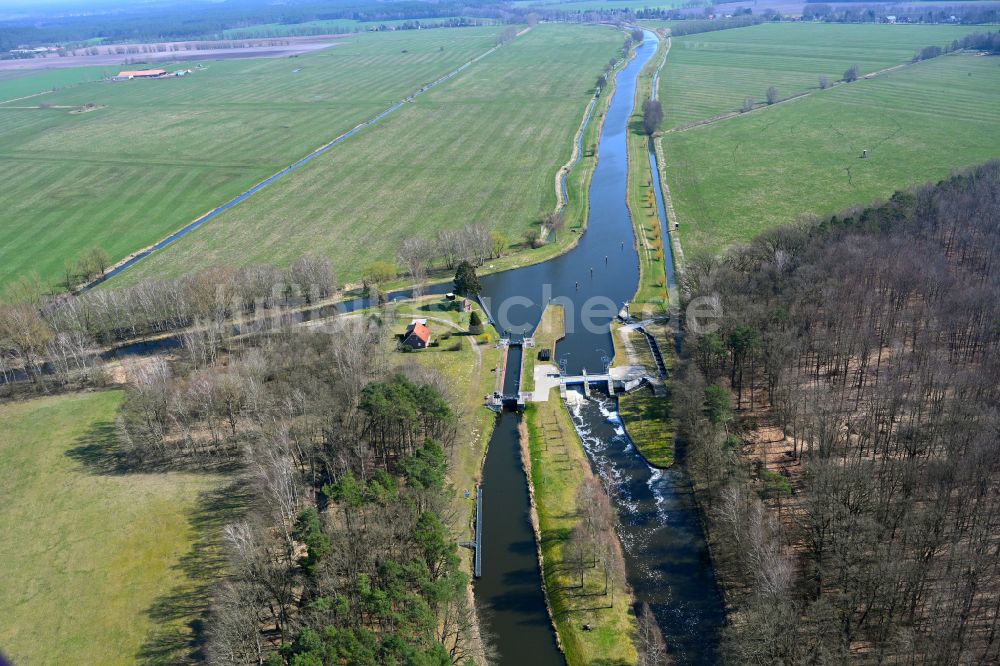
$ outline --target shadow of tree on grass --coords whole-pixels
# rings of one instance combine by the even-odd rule
[[[156,626],[136,656],[141,663],[150,665],[188,663],[196,663],[204,660],[203,653],[212,587],[220,578],[225,562],[221,541],[222,527],[243,515],[249,506],[252,495],[248,486],[241,479],[235,479],[218,488],[203,492],[199,497],[197,507],[191,517],[192,526],[198,536],[191,549],[172,569],[185,581],[156,599],[146,612]]]
[[[67,451],[66,455],[79,463],[91,473],[103,475],[120,475],[140,473],[155,473],[178,472],[201,474],[227,474],[235,472],[239,469],[239,462],[235,458],[224,456],[171,456],[166,454],[158,456],[140,456],[134,451],[130,451],[121,445],[114,422],[101,421],[93,424],[88,431],[76,440],[76,445]]]
[[[240,466],[232,460],[200,460],[143,459],[124,449],[119,442],[114,424],[104,420],[93,425],[65,454],[91,473],[101,475],[150,474],[171,472],[223,474],[228,477],[217,487],[200,493],[188,521],[196,538],[190,549],[171,569],[171,578],[180,582],[159,597],[144,611],[154,625],[136,656],[140,663],[152,665],[196,663],[202,661],[212,587],[221,576],[225,563],[221,540],[223,526],[238,519],[248,508],[253,494],[244,480],[235,476]]]

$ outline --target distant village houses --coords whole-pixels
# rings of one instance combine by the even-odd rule
[[[62,49],[56,46],[52,46],[30,47],[22,46],[14,49],[11,49],[7,52],[9,57],[17,59],[40,57],[44,57],[51,53],[60,53]]]

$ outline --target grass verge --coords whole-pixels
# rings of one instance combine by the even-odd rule
[[[637,248],[640,259],[640,282],[632,304],[634,312],[646,312],[661,311],[666,306],[668,297],[664,261],[664,240],[662,236],[663,225],[660,219],[652,180],[653,176],[648,153],[648,138],[643,129],[643,103],[651,98],[653,77],[667,47],[667,39],[661,38],[657,51],[642,70],[637,80],[633,112],[628,125],[627,141],[629,165],[627,182],[628,204],[637,241]]]
[[[649,314],[664,312],[668,299],[663,253],[671,250],[664,245],[662,231],[666,226],[660,219],[652,181],[653,175],[648,155],[648,138],[642,129],[642,103],[651,98],[654,74],[661,62],[668,43],[664,37],[657,51],[640,73],[636,88],[635,110],[629,124],[627,142],[629,154],[628,201],[640,257],[640,282],[632,303],[631,312]],[[651,388],[646,387],[618,396],[619,414],[630,437],[645,459],[654,466],[667,467],[673,463],[674,447],[673,427],[671,419],[668,381],[666,395],[655,395]],[[612,335],[615,351],[614,365],[642,365],[649,376],[658,377],[658,369],[644,336],[637,331],[628,332],[613,324]],[[661,335],[660,348],[668,365],[672,363],[673,347],[665,343],[669,336]],[[651,331],[655,335],[662,327],[654,326]]]
[[[568,664],[635,664],[638,656],[630,637],[635,633],[635,619],[631,609],[632,599],[623,576],[611,576],[605,595],[603,570],[600,566],[586,570],[582,589],[576,573],[567,568],[567,540],[572,530],[582,520],[577,502],[580,489],[592,474],[587,458],[565,406],[558,396],[550,396],[549,401],[529,404],[525,412],[530,458],[530,476],[540,536],[543,574],[549,603]],[[590,625],[591,631],[583,630],[584,625]]]
[[[672,381],[670,377],[675,359],[669,341],[669,332],[665,326],[653,324],[646,329],[657,338],[667,368],[668,374],[662,395],[656,395],[651,387],[646,386],[618,396],[618,411],[629,436],[647,462],[656,467],[665,468],[673,464],[675,445],[670,396]],[[658,372],[653,355],[644,336],[639,331],[624,329],[620,324],[612,323],[612,336],[615,353],[614,366],[642,365],[648,375],[656,377]]]
[[[650,388],[644,387],[618,397],[619,414],[626,428],[629,437],[637,447],[644,458],[654,467],[665,468],[673,464],[675,450],[670,398],[663,396],[656,396]]]

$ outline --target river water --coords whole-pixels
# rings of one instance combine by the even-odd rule
[[[653,470],[639,455],[616,420],[616,400],[596,391],[589,400],[571,391],[570,412],[595,471],[613,488],[628,577],[639,603],[649,602],[668,642],[673,661],[684,664],[714,664],[719,630],[724,622],[723,607],[700,522],[683,468]],[[621,306],[637,291],[639,264],[626,198],[628,160],[626,137],[639,72],[656,51],[658,39],[648,31],[633,60],[618,73],[616,91],[605,117],[599,147],[599,159],[590,188],[588,228],[573,250],[548,262],[481,278],[484,299],[499,329],[515,334],[533,331],[545,304],[555,299],[566,307],[567,336],[556,348],[557,363],[569,374],[603,372],[614,356],[609,326]],[[476,598],[489,609],[484,619],[499,648],[498,664],[564,664],[557,648],[542,595],[535,543],[529,521],[529,497],[524,471],[520,461],[516,413],[501,414],[488,449],[483,476],[483,535],[482,576],[476,583]],[[673,267],[667,252],[667,275],[673,285]]]

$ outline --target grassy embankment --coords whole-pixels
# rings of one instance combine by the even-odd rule
[[[831,83],[838,81],[850,66],[857,64],[862,75],[909,62],[915,52],[926,45],[943,46],[968,33],[988,29],[980,26],[908,25],[797,23],[766,23],[761,25],[686,36],[676,38],[660,83],[660,93],[665,113],[664,128],[670,128],[739,110],[749,95],[759,103],[765,102],[767,87],[776,86],[782,98],[819,89],[819,76],[826,75]]]
[[[575,572],[567,569],[566,542],[572,530],[581,520],[577,499],[580,488],[592,473],[587,457],[566,408],[555,388],[547,401],[529,403],[524,415],[531,461],[530,478],[540,534],[543,573],[548,601],[569,666],[599,663],[615,664],[636,663],[637,657],[631,638],[635,630],[635,620],[631,607],[632,599],[623,576],[612,576],[608,592],[604,594],[604,574],[602,566],[586,570],[582,590]],[[560,330],[559,315],[550,305],[542,316],[551,320],[555,331]],[[591,632],[583,630],[584,624],[592,626]]]
[[[550,303],[546,307],[533,334],[535,346],[531,349],[525,348],[522,363],[521,392],[531,392],[535,389],[534,376],[534,369],[539,351],[547,347],[551,352],[551,360],[547,362],[555,364],[555,348],[558,340],[565,336],[565,306]]]
[[[14,663],[34,664],[53,663],[124,664],[145,660],[168,664],[180,662],[193,637],[191,626],[198,622],[207,600],[207,580],[214,568],[213,543],[202,533],[215,519],[215,510],[229,499],[218,496],[218,477],[183,473],[132,473],[115,468],[113,419],[123,394],[114,391],[49,397],[0,406],[0,455],[4,462],[4,482],[0,486],[0,557],[6,583],[0,587],[0,605],[5,619],[0,624],[0,646]]]
[[[1000,111],[995,92],[1000,89],[1000,58],[961,54],[944,56],[874,78],[818,92],[796,102],[684,132],[666,133],[662,140],[667,160],[666,171],[680,225],[680,238],[687,254],[717,253],[734,243],[747,241],[770,227],[792,222],[802,214],[828,214],[853,204],[888,197],[896,190],[946,177],[952,169],[980,163],[1000,156]],[[670,60],[663,75],[670,77]]]
[[[665,382],[665,395],[656,396],[648,385],[617,397],[619,414],[630,438],[643,456],[651,465],[662,468],[672,466],[674,459],[674,427],[671,415],[671,379],[675,358],[669,332],[664,325],[653,324],[646,328],[657,338],[667,368],[668,376]],[[642,365],[650,376],[658,377],[658,370],[652,352],[644,336],[637,331],[623,329],[620,324],[612,323],[612,333],[615,355],[613,366]]]
[[[0,287],[33,270],[52,286],[61,279],[65,259],[74,259],[90,247],[101,246],[116,260],[158,240],[463,63],[492,47],[499,27],[407,32],[356,34],[333,48],[295,58],[232,60],[182,64],[196,70],[189,76],[164,80],[86,83],[20,102],[0,104],[0,172],[5,173],[0,221]],[[54,86],[52,79],[78,75],[77,69],[0,80],[0,101]],[[72,111],[90,102],[98,108],[85,114]]]
[[[629,152],[628,203],[637,240],[640,259],[640,283],[630,311],[637,316],[645,317],[663,313],[668,300],[663,253],[671,250],[665,246],[652,181],[653,176],[648,156],[647,137],[643,130],[642,103],[651,97],[653,77],[662,60],[668,42],[662,38],[659,49],[643,69],[637,81],[635,112],[630,120],[627,142]],[[646,460],[655,466],[666,467],[673,463],[674,440],[670,412],[669,389],[671,380],[667,379],[667,395],[656,396],[650,388],[644,387],[618,397],[619,413],[630,437]],[[642,364],[650,376],[658,376],[657,366],[646,341],[638,331],[623,332],[619,326],[613,324],[612,333],[616,366]],[[651,325],[648,330],[656,336],[669,369],[673,360],[673,347],[663,325]]]
[[[640,283],[632,302],[632,311],[637,314],[643,312],[647,316],[664,313],[668,297],[664,263],[664,240],[652,180],[652,173],[648,155],[648,138],[643,129],[643,103],[651,98],[652,82],[657,68],[661,64],[667,45],[667,39],[660,39],[658,50],[641,71],[637,80],[634,109],[628,125],[627,142],[629,163],[628,176],[628,204],[636,237],[640,261]]]
[[[542,215],[555,207],[554,174],[570,157],[583,111],[592,95],[595,78],[621,45],[623,33],[604,26],[540,25],[381,122],[373,131],[363,132],[256,196],[251,205],[238,206],[121,276],[125,283],[144,277],[170,275],[216,263],[286,262],[308,250],[329,255],[341,280],[356,281],[366,265],[375,260],[392,260],[403,240],[414,235],[432,239],[438,231],[478,221],[502,232],[514,243],[537,226]],[[570,203],[566,226],[557,239],[535,252],[519,253],[483,268],[489,270],[545,259],[565,249],[579,232],[577,221],[585,219],[579,194],[588,181],[593,159],[585,157],[570,176]],[[599,113],[589,125],[584,147],[596,142]],[[428,31],[458,35],[465,31]]]

